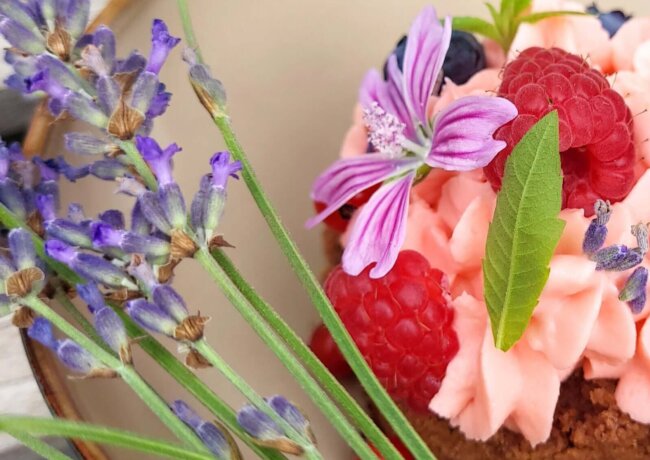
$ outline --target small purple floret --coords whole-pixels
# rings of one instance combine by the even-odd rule
[[[212,168],[212,183],[215,188],[226,189],[227,179],[230,177],[237,179],[239,178],[237,174],[242,168],[241,162],[239,161],[230,162],[230,154],[226,151],[216,152],[209,161]]]
[[[155,74],[159,73],[171,50],[180,42],[180,38],[174,37],[170,35],[166,23],[160,19],[154,19],[152,27],[152,46],[147,65],[146,70]]]

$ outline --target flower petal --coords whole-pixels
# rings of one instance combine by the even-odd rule
[[[428,126],[426,111],[428,101],[443,65],[444,61],[451,39],[451,19],[447,16],[442,26],[439,21],[435,10],[431,5],[422,10],[411,26],[408,36],[403,65],[404,73],[404,90],[406,101],[410,108],[413,115],[420,121],[423,126]]]
[[[488,164],[501,149],[505,148],[505,142],[493,139],[493,134],[500,127],[514,118],[517,114],[517,109],[512,103],[503,98],[486,96],[468,96],[453,102],[437,115],[435,124],[431,151],[426,160],[427,165],[448,170],[464,171],[479,168]]]
[[[306,224],[307,228],[312,228],[338,209],[358,193],[391,177],[396,176],[419,166],[420,160],[413,157],[396,159],[384,154],[375,153],[336,161],[319,176],[312,187],[311,196],[313,201],[327,204],[326,208],[317,215],[308,220]]]
[[[406,219],[408,208],[411,188],[415,175],[414,170],[402,178],[384,185],[375,193],[361,211],[353,227],[349,241],[342,258],[343,268],[348,274],[357,275],[373,262],[378,263],[370,272],[370,278],[379,278],[385,275],[393,266],[406,235]]]

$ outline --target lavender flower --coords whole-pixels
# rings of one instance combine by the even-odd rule
[[[209,241],[218,225],[223,213],[227,196],[226,191],[227,181],[229,177],[238,178],[237,173],[241,170],[242,166],[239,161],[230,162],[230,153],[224,151],[215,153],[210,160],[212,170],[212,174],[203,178],[199,190],[193,200],[191,207],[191,220],[192,226],[198,236],[200,241],[205,242]]]
[[[136,136],[135,140],[137,148],[156,176],[158,180],[159,185],[163,186],[174,182],[172,173],[173,167],[172,157],[182,150],[177,144],[171,144],[163,150],[154,139],[148,137]]]
[[[281,452],[293,455],[302,455],[304,452],[304,447],[294,440],[290,439],[283,430],[271,417],[261,410],[251,405],[246,404],[237,413],[237,419],[238,423],[258,444],[276,449]]]
[[[596,216],[591,222],[587,230],[583,243],[583,252],[589,255],[592,255],[602,247],[607,236],[607,224],[610,218],[612,212],[610,204],[602,200],[597,200],[594,206],[594,209]]]
[[[120,268],[103,258],[92,254],[84,253],[60,240],[51,239],[46,242],[45,247],[46,254],[56,260],[67,265],[83,277],[101,284],[114,288],[125,288],[133,290],[139,290],[133,282]]]
[[[180,38],[177,38],[170,35],[166,24],[161,19],[154,19],[152,26],[152,46],[147,65],[145,71],[158,74],[172,49],[180,42]]]
[[[33,324],[29,327],[27,332],[29,337],[39,342],[48,348],[55,352],[60,361],[69,369],[80,374],[85,378],[102,377],[109,378],[117,376],[116,372],[111,369],[107,369],[100,361],[74,341],[67,339],[60,340],[56,339],[53,332],[51,323],[45,319],[39,317],[34,320]]]
[[[190,65],[189,74],[189,78],[193,88],[199,100],[213,118],[225,116],[224,108],[226,103],[226,93],[222,83],[218,80],[212,77],[210,69],[205,65],[198,62],[194,51],[189,48],[185,48],[183,55],[183,59]]]
[[[378,152],[335,162],[315,181],[311,195],[313,200],[327,205],[323,211],[307,222],[307,227],[313,227],[342,206],[357,193],[383,183],[360,212],[351,232],[342,260],[345,271],[355,276],[370,264],[377,263],[369,273],[372,278],[381,278],[392,268],[405,237],[405,225],[411,187],[433,168],[462,171],[480,168],[488,164],[506,143],[493,139],[493,134],[499,127],[513,119],[517,113],[515,106],[505,99],[496,97],[469,96],[456,100],[430,120],[426,113],[427,104],[440,74],[451,36],[451,20],[447,17],[441,26],[433,7],[426,7],[410,28],[401,72],[395,54],[387,62],[387,82],[376,69],[369,72],[363,82],[360,97],[369,131],[371,144],[378,148]]]
[[[631,233],[635,236],[637,243],[637,247],[633,248],[620,244],[610,246],[600,249],[591,255],[591,260],[596,261],[596,270],[603,271],[624,271],[635,267],[643,261],[644,257],[648,250],[648,230],[647,225],[643,224],[632,225]],[[589,228],[587,232],[589,235]]]
[[[123,322],[114,310],[107,306],[104,306],[94,311],[94,322],[95,328],[102,339],[111,349],[118,353],[123,363],[128,364],[132,364],[132,357],[129,339]]]
[[[619,300],[627,302],[631,310],[635,314],[639,314],[645,306],[647,297],[648,269],[644,267],[637,267],[629,277],[619,295]]]
[[[178,418],[193,429],[206,446],[218,459],[231,460],[241,458],[241,455],[237,449],[237,445],[231,442],[226,432],[218,428],[213,424],[202,420],[200,416],[183,401],[177,400],[171,404],[171,408]]]

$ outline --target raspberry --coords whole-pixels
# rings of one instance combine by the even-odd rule
[[[309,347],[318,358],[332,374],[339,379],[343,379],[353,375],[352,371],[339,349],[328,330],[324,324],[320,324],[313,332],[309,343]]]
[[[414,460],[412,455],[399,438],[392,436],[388,438],[394,445],[398,451],[402,456],[404,460]],[[383,460],[378,451],[372,444],[370,447],[377,456],[379,460]]]
[[[442,272],[431,268],[425,257],[414,251],[402,251],[391,271],[384,278],[374,279],[369,278],[370,266],[358,276],[349,276],[338,266],[329,275],[325,284],[325,289],[337,312],[378,379],[394,399],[405,402],[414,410],[425,411],[431,399],[438,391],[448,364],[458,351],[459,346],[456,334],[452,327],[454,312],[450,305],[449,296],[446,290],[446,278]]]
[[[634,168],[636,157],[633,139],[631,114],[622,97],[610,87],[609,83],[600,72],[592,68],[581,58],[557,48],[545,49],[534,47],[525,50],[514,60],[506,66],[498,95],[507,98],[517,106],[519,114],[515,119],[498,130],[493,137],[506,141],[507,145],[484,170],[488,179],[495,190],[500,188],[506,160],[514,147],[535,123],[552,110],[557,110],[560,122],[559,132],[562,169],[564,174],[563,191],[563,208],[583,208],[588,216],[593,213],[593,204],[599,198],[616,202],[626,197],[635,182]]]

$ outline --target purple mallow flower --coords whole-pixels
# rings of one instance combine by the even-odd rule
[[[230,443],[228,437],[219,429],[213,424],[205,421],[191,408],[183,401],[178,400],[172,403],[170,407],[176,416],[191,428],[203,442],[208,449],[219,459],[227,459],[240,458],[239,453],[232,450],[237,448],[234,443]]]
[[[311,194],[312,200],[327,204],[325,209],[306,223],[309,228],[318,224],[360,192],[378,184],[382,184],[361,211],[351,231],[350,238],[341,260],[346,273],[357,275],[370,264],[377,263],[370,272],[372,278],[381,278],[392,268],[405,237],[405,222],[408,210],[411,187],[433,168],[458,171],[477,169],[487,165],[506,144],[493,138],[494,131],[518,115],[515,106],[506,99],[487,96],[468,96],[456,100],[431,119],[427,116],[427,105],[438,81],[451,36],[451,21],[448,17],[441,26],[433,7],[427,7],[417,17],[410,29],[404,54],[403,71],[399,68],[396,55],[391,56],[386,64],[387,81],[375,70],[371,70],[364,79],[359,97],[364,108],[364,118],[369,130],[369,141],[378,151],[354,158],[338,160],[315,181]]]
[[[160,19],[154,19],[152,26],[152,46],[147,65],[145,70],[154,74],[158,74],[172,49],[180,42],[180,38],[177,38],[170,35],[166,23]]]

